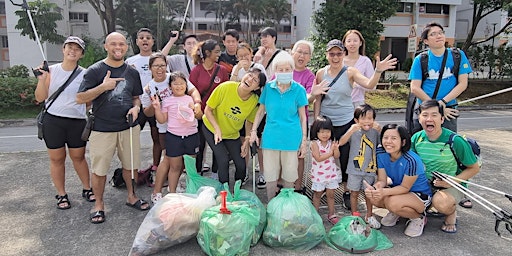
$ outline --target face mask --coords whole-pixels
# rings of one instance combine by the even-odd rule
[[[291,83],[291,82],[293,78],[293,73],[291,72],[287,73],[276,73],[276,79],[278,83],[287,84]]]

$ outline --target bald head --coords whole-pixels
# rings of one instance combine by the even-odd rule
[[[115,62],[124,62],[124,57],[128,49],[128,45],[125,36],[118,32],[113,32],[106,36],[104,47],[107,53],[107,60]]]

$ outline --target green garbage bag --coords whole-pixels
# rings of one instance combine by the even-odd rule
[[[269,246],[272,247],[298,251],[306,251],[318,245],[324,238],[326,234],[322,219],[310,201],[306,196],[294,192],[294,188],[283,188],[279,194],[268,203],[267,208],[267,225],[263,233],[263,242]]]
[[[259,199],[256,194],[247,190],[241,188],[241,180],[236,180],[234,188],[234,192],[232,195],[229,191],[229,184],[224,182],[224,190],[228,192],[227,197],[227,202],[233,202],[242,201],[247,203],[249,207],[253,208],[259,212],[259,223],[256,227],[252,238],[251,247],[257,244],[261,236],[266,224],[266,209],[262,202]]]
[[[344,216],[337,224],[332,227],[327,235],[325,240],[328,245],[336,250],[354,253],[365,253],[377,250],[383,250],[391,248],[393,245],[391,241],[379,230],[371,229],[361,217],[353,216]]]
[[[196,159],[188,155],[184,155],[184,159],[185,167],[187,175],[186,182],[186,193],[192,194],[196,194],[200,187],[209,186],[215,188],[217,195],[222,189],[222,184],[218,181],[210,178],[204,177],[197,173],[195,165]]]
[[[249,255],[250,248],[252,239],[255,229],[259,222],[259,211],[253,208],[246,202],[239,201],[237,202],[227,203],[227,208],[232,212],[229,214],[224,214],[220,212],[221,205],[209,208],[202,213],[197,238],[198,243],[204,252],[209,255],[223,255],[228,256],[233,255]]]

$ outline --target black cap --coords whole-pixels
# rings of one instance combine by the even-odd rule
[[[337,39],[332,39],[332,40],[328,42],[326,47],[326,51],[328,51],[335,47],[337,47],[341,49],[339,50],[345,51],[345,47],[341,41]]]

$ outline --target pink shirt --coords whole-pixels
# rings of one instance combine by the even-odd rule
[[[182,136],[188,136],[194,134],[198,132],[198,123],[194,116],[194,113],[192,108],[194,103],[192,97],[188,95],[180,96],[177,97],[172,95],[164,99],[162,103],[162,112],[167,114],[168,118],[167,123],[167,131],[175,135]]]
[[[369,78],[374,74],[374,68],[372,63],[370,59],[366,56],[361,56],[360,54],[359,58],[355,64],[354,67],[361,73],[366,77]],[[365,92],[369,90],[358,85],[356,83],[356,85],[353,89],[351,94],[353,103],[354,102],[364,102],[365,98]]]

